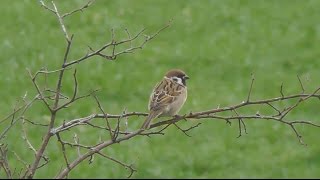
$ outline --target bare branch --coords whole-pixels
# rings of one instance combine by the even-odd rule
[[[133,53],[134,51],[134,50],[138,49],[142,49],[146,43],[150,41],[158,35],[159,35],[159,33],[171,26],[171,21],[169,21],[169,23],[160,29],[154,34],[151,36],[144,36],[146,37],[142,44],[139,44],[141,45],[135,47],[131,47],[122,51],[119,52],[115,54],[113,54],[112,58],[115,59],[116,59],[117,56],[122,54],[129,53]]]
[[[118,115],[106,114],[107,115],[99,114],[92,114],[88,116],[81,118],[74,119],[67,122],[54,129],[52,129],[51,133],[53,134],[70,129],[71,128],[80,125],[84,125],[91,121],[92,119],[99,118],[106,118],[111,119],[109,118],[116,119],[123,117],[138,116],[147,116],[148,114],[149,113],[135,112],[130,112],[130,113]]]
[[[83,12],[83,10],[89,7],[94,1],[89,1],[88,3],[83,6],[72,11],[68,13],[63,14],[61,17],[62,18],[64,18],[75,13],[80,11]]]
[[[301,93],[303,94],[305,91],[304,87],[300,78],[298,74],[297,77],[299,81],[302,91]]]
[[[123,112],[120,117],[119,117],[117,121],[117,125],[115,129],[114,135],[114,139],[116,139],[118,136],[120,132],[120,120],[124,117],[122,116],[126,114],[126,107],[123,111]]]
[[[73,168],[75,167],[84,160],[91,157],[96,153],[101,152],[99,151],[115,143],[118,143],[125,140],[128,140],[138,135],[142,132],[145,131],[141,129],[139,130],[129,134],[122,137],[117,138],[115,141],[109,140],[111,141],[106,141],[102,143],[91,149],[91,150],[80,157],[79,157],[71,163],[70,164],[70,168],[72,169],[66,168],[56,177],[56,178],[60,179],[66,177]]]
[[[1,157],[0,161],[0,165],[3,169],[8,179],[11,179],[12,178],[12,174],[11,169],[9,165],[9,163],[7,157],[7,151],[8,153],[7,145],[0,144],[0,156],[1,154],[0,159]]]
[[[80,142],[78,135],[75,133],[73,137],[75,144],[77,145],[79,145],[79,140]],[[79,157],[81,156],[80,147],[78,146],[77,148],[77,152]]]
[[[68,169],[69,167],[70,169],[68,159],[66,154],[65,143],[62,141],[60,136],[59,133],[56,134],[58,142],[60,142],[61,146],[64,159]]]
[[[44,92],[48,92],[54,94],[52,95],[45,96],[45,98],[51,100],[55,100],[55,97],[57,92],[53,90],[49,89],[45,89]],[[64,96],[60,91],[59,95],[59,99],[69,99],[69,96],[68,98],[65,94]]]
[[[74,60],[64,65],[66,66],[63,67],[67,67],[77,63],[79,63],[93,56],[95,56],[97,55],[109,60],[115,60],[119,55],[127,53],[132,53],[136,50],[138,49],[142,49],[146,43],[150,41],[160,34],[160,32],[161,32],[166,29],[171,25],[171,21],[169,21],[169,23],[163,27],[159,29],[156,33],[151,36],[147,36],[143,42],[143,43],[138,46],[132,47],[133,46],[129,46],[131,47],[116,53],[115,50],[116,46],[126,43],[130,43],[130,45],[132,45],[132,42],[138,38],[145,30],[146,29],[143,29],[134,36],[132,38],[130,34],[128,34],[128,39],[127,39],[117,42],[114,39],[114,31],[112,28],[112,40],[111,42],[104,45],[100,48],[98,50],[94,50],[93,48],[89,46],[89,49],[93,52],[88,54],[76,60]],[[102,51],[111,46],[113,47],[112,54],[110,55],[106,55],[102,53]],[[128,33],[129,33],[127,30],[125,31]]]
[[[21,163],[24,164],[25,168],[27,169],[28,168],[28,164],[20,158],[20,157],[16,152],[12,151],[12,152]]]
[[[156,37],[157,36],[164,30],[171,26],[173,20],[170,20],[165,26],[160,29],[154,34],[148,38],[147,37],[147,41],[149,41]]]
[[[35,149],[28,139],[27,136],[26,128],[25,125],[25,121],[23,117],[22,120],[22,130],[23,134],[22,137],[23,139],[27,144],[30,150],[31,150],[36,154],[37,153]]]
[[[97,145],[91,145],[93,146],[89,145],[84,145],[79,143],[79,139],[80,138],[76,137],[77,138],[75,143],[71,143],[66,141],[63,141],[61,138],[57,140],[61,143],[61,144],[70,146],[71,147],[76,147],[78,152],[78,154],[80,157],[81,155],[79,155],[80,154],[80,148],[87,149],[89,150],[93,148],[92,147],[96,146],[102,143],[98,143]],[[55,133],[58,134],[60,133]]]
[[[251,94],[254,81],[254,76],[252,73],[252,78],[249,91],[247,99],[247,103],[248,101],[249,103],[250,99]]]
[[[0,140],[5,137],[6,133],[20,120],[21,120],[24,114],[38,98],[38,95],[36,95],[29,103],[25,102],[25,104],[17,108],[17,107],[14,108],[13,113],[12,113],[3,119],[1,122],[3,122],[11,117],[12,119],[10,125],[5,129],[3,131],[0,136]],[[16,113],[20,113],[19,115]]]
[[[14,117],[16,114],[17,113],[26,106],[25,104],[21,106],[17,108],[17,107],[14,108],[12,113],[11,113],[5,117],[0,121],[0,124],[4,122],[10,118],[10,116],[13,120],[14,118]]]
[[[282,98],[284,98],[283,89],[283,84],[282,82],[280,89],[280,93]]]
[[[73,68],[69,67],[67,68],[62,68],[55,70],[52,71],[42,70],[37,71],[32,77],[32,78],[36,79],[38,75],[43,74],[51,74],[66,70],[69,70]],[[30,71],[28,68],[27,71]]]
[[[51,132],[49,133],[54,134],[59,133],[59,132],[67,130],[75,126],[77,126],[83,124],[84,124],[92,119],[97,115],[95,114],[91,114],[93,115],[90,115],[86,117],[75,119],[62,124],[62,125],[59,126],[59,127],[51,129]]]
[[[71,101],[74,101],[76,97],[78,89],[78,85],[76,73],[77,73],[76,69],[75,68],[73,76],[74,78],[74,91],[73,95],[71,99]]]
[[[107,123],[107,126],[110,131],[109,130],[110,136],[110,137],[114,142],[116,137],[114,132],[114,134],[112,134],[112,129],[107,116],[106,115],[106,114],[103,109],[98,99],[94,94],[93,96],[95,99],[97,103],[99,108],[104,115],[105,119]]]
[[[97,154],[101,155],[101,156],[106,158],[112,161],[117,163],[118,164],[119,164],[127,169],[131,170],[130,171],[130,173],[127,178],[129,178],[134,174],[132,173],[136,172],[136,169],[133,168],[132,165],[129,165],[125,164],[118,160],[114,158],[110,157],[106,155],[101,152],[97,152]]]
[[[51,2],[54,8],[54,11],[58,19],[63,32],[65,37],[68,42],[69,42],[71,41],[68,34],[64,24],[63,19],[58,11],[58,10],[54,2],[52,0]]]
[[[89,59],[94,56],[99,56],[108,60],[115,60],[119,55],[136,52],[136,50],[142,49],[146,44],[157,36],[171,25],[171,21],[150,36],[144,34],[145,28],[131,35],[128,29],[124,29],[127,35],[124,39],[116,40],[114,28],[111,31],[111,41],[104,43],[101,47],[95,48],[89,47],[88,53],[73,60],[68,57],[70,53],[73,41],[73,35],[69,34],[64,23],[64,18],[84,10],[89,7],[92,3],[91,1],[79,8],[63,14],[59,12],[56,4],[52,1],[52,8],[47,6],[43,1],[39,1],[42,7],[55,15],[59,23],[60,27],[67,42],[63,58],[60,65],[60,69],[49,71],[45,68],[38,71],[33,75],[28,71],[37,92],[36,97],[30,103],[23,98],[24,105],[20,106],[16,106],[11,114],[0,121],[0,123],[11,123],[0,135],[0,141],[15,123],[22,119],[22,136],[27,145],[35,154],[35,160],[29,165],[25,162],[15,153],[16,158],[25,166],[26,171],[22,177],[33,178],[37,170],[49,163],[49,159],[44,155],[52,136],[56,135],[57,140],[60,144],[64,160],[66,165],[55,178],[66,178],[73,169],[85,160],[89,160],[89,164],[93,162],[94,158],[97,154],[114,162],[130,170],[129,178],[136,171],[132,165],[128,165],[114,158],[102,153],[101,150],[114,144],[129,140],[137,136],[151,137],[151,135],[163,135],[165,130],[172,124],[188,137],[191,137],[187,132],[199,126],[201,122],[184,130],[176,124],[181,120],[223,120],[230,124],[233,121],[238,121],[239,131],[239,138],[243,132],[247,133],[246,125],[244,120],[266,120],[283,123],[284,125],[289,126],[296,136],[301,144],[305,144],[302,139],[302,136],[297,129],[297,125],[302,124],[320,128],[320,125],[314,123],[309,121],[299,120],[287,120],[288,114],[298,107],[303,102],[311,98],[316,98],[320,99],[319,88],[312,93],[306,93],[305,88],[299,76],[297,76],[302,90],[302,93],[285,96],[283,92],[283,83],[281,84],[280,91],[281,96],[269,99],[251,100],[253,85],[255,79],[253,73],[246,101],[233,105],[211,109],[204,111],[194,112],[181,116],[168,117],[166,120],[152,124],[151,129],[145,130],[120,131],[120,121],[125,118],[127,127],[129,117],[136,120],[141,116],[147,116],[149,113],[137,112],[129,112],[125,109],[121,114],[115,115],[106,113],[94,92],[82,96],[78,96],[78,87],[77,72],[75,68],[73,75],[73,93],[70,98],[64,95],[62,88],[66,70],[71,69],[72,65],[75,65]],[[82,118],[73,117],[70,119],[61,118],[60,109],[69,107],[78,100],[92,95],[95,99],[98,107],[102,114],[92,114]],[[75,132],[72,143],[62,139],[64,131],[68,130],[72,130],[79,125],[109,131],[110,139],[104,140],[100,137],[95,144],[80,144],[80,139]],[[24,117],[24,113],[32,106],[30,105],[37,100],[48,108],[50,112],[50,121],[48,125],[35,122]],[[39,126],[46,126],[47,132],[41,137],[42,141],[37,150],[28,139],[26,126],[25,122]],[[268,115],[257,113],[249,114],[239,113],[241,108],[248,107],[262,107],[267,106],[268,110],[272,109],[272,114]],[[1,159],[0,164],[9,179],[15,172],[10,169],[7,159],[6,150],[0,147]],[[57,76],[56,83],[54,89],[47,88],[47,75],[52,74]],[[67,147],[77,150],[77,156],[74,160],[68,159],[67,152]],[[286,100],[297,100],[284,108],[274,105],[278,102],[288,101]],[[45,86],[40,88],[37,81],[37,77],[41,75],[45,75]],[[105,125],[95,123],[96,119],[105,120]],[[111,123],[112,119],[116,123],[116,127],[112,130]],[[142,42],[134,45],[140,38],[144,38]],[[56,119],[64,119],[64,122],[56,122]],[[42,158],[44,159],[44,163],[39,165]],[[226,115],[221,112],[227,112],[231,115]],[[64,98],[65,102],[61,103]]]
[[[142,33],[146,29],[143,29],[140,31],[133,37],[129,39],[123,40],[119,42],[116,42],[114,39],[114,31],[112,28],[112,40],[111,42],[104,45],[102,47],[95,51],[94,49],[89,46],[89,49],[94,52],[87,54],[84,56],[76,60],[74,60],[68,63],[66,63],[64,67],[66,67],[70,66],[74,64],[77,64],[93,56],[97,56],[95,55],[101,56],[105,58],[110,60],[114,60],[115,55],[110,56],[104,55],[101,52],[107,48],[111,46],[113,46],[113,48],[116,48],[114,47],[124,43],[131,42],[138,38]],[[115,50],[113,49],[113,55]]]
[[[302,137],[298,132],[294,126],[293,124],[289,123],[289,124],[295,133],[300,143],[301,144],[306,146],[307,144],[304,143],[302,139]]]
[[[46,102],[45,99],[43,101],[47,106],[50,110],[51,114],[50,123],[47,132],[44,137],[39,150],[37,151],[35,160],[30,169],[29,169],[27,174],[28,178],[33,178],[35,171],[40,167],[38,167],[41,157],[43,157],[43,154],[48,144],[50,139],[52,136],[51,132],[56,118],[56,114],[59,109],[57,109],[60,98],[61,87],[62,85],[62,81],[65,69],[65,64],[66,64],[70,49],[72,43],[73,35],[72,35],[70,40],[64,26],[63,21],[58,12],[55,4],[52,2],[53,5],[56,13],[55,13],[59,20],[59,21],[67,40],[67,46],[63,61],[62,68],[62,69],[59,73],[58,81],[56,87],[56,93],[53,108],[51,109]],[[39,94],[41,95],[40,92],[36,86],[37,89]],[[44,165],[48,162],[46,160],[46,162]]]
[[[39,1],[42,7],[51,12],[55,14],[56,14],[55,10],[54,10],[50,8],[46,5],[44,4],[43,0],[41,0]]]
[[[186,136],[190,137],[192,136],[186,133],[191,130],[192,129],[193,129],[199,126],[201,123],[199,123],[196,125],[192,126],[187,129],[183,129],[179,127],[176,123],[173,123],[178,129],[186,135]]]
[[[35,86],[36,89],[39,95],[39,97],[47,107],[49,111],[53,111],[52,110],[49,104],[45,98],[44,97],[36,81],[36,80],[35,76],[32,75],[30,70],[28,68],[27,70],[29,74],[29,76],[30,76],[34,86]]]
[[[125,32],[127,33],[128,37],[128,39],[131,39],[131,35],[128,29],[126,27]],[[132,41],[130,41],[130,46],[128,47],[132,47]],[[115,52],[111,53],[114,54],[114,53]]]
[[[269,103],[265,103],[268,105],[274,109],[274,110],[278,112],[279,113],[275,116],[281,115],[281,113],[279,109],[278,109],[270,103],[268,102]]]
[[[241,122],[243,126],[246,134],[247,134],[246,130],[246,126],[241,116],[237,113],[236,109],[233,110],[233,111],[236,115],[237,118],[238,116],[238,121],[239,125],[238,123],[239,127],[239,134],[237,138],[241,137],[242,135],[242,133]]]

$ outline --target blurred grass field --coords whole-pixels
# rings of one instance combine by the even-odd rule
[[[306,91],[311,92],[319,86],[320,74],[320,45],[320,0],[284,0],[280,1],[230,0],[223,1],[211,0],[196,1],[178,0],[174,1],[120,0],[105,1],[97,0],[90,8],[67,18],[65,22],[69,32],[74,34],[74,42],[69,59],[83,56],[88,50],[87,45],[97,49],[111,38],[110,29],[114,28],[118,39],[126,38],[125,27],[133,34],[146,27],[146,33],[150,35],[173,18],[172,26],[164,31],[142,49],[132,54],[120,56],[113,62],[96,57],[78,65],[79,94],[83,94],[93,89],[100,89],[98,95],[107,113],[118,114],[125,108],[129,111],[146,112],[149,94],[155,84],[169,68],[182,68],[191,78],[188,85],[188,99],[180,114],[236,104],[246,99],[248,93],[252,72],[256,80],[251,94],[253,99],[262,99],[280,96],[280,86],[283,82],[285,94],[302,92],[296,75],[301,77]],[[230,127],[224,121],[204,120],[202,125],[190,132],[191,138],[184,135],[173,126],[168,129],[163,136],[138,137],[107,148],[103,152],[128,164],[133,163],[138,171],[132,177],[137,178],[320,178],[320,150],[319,141],[320,129],[304,125],[297,127],[308,146],[300,145],[292,129],[277,122],[245,120],[248,133],[237,139],[238,125],[235,120]],[[1,55],[0,66],[0,112],[1,118],[10,113],[17,99],[27,92],[30,99],[36,92],[25,68],[34,72],[43,67],[53,70],[59,68],[63,57],[66,44],[61,30],[55,16],[42,8],[38,2],[29,0],[20,1],[2,0],[0,8],[1,15],[0,42]],[[84,163],[72,171],[69,178],[124,178],[129,172],[122,167],[106,159],[96,156],[93,164]],[[39,169],[36,178],[49,178],[55,176],[64,163],[59,143],[54,139],[50,142],[47,153],[51,161],[48,168]],[[58,117],[56,126],[69,119],[85,116],[100,111],[91,98],[65,110]],[[8,143],[10,148],[29,161],[34,157],[22,139],[21,122],[10,133],[4,143]],[[292,120],[312,120],[319,124],[319,101],[311,100],[304,103],[288,117]],[[81,143],[97,143],[100,137],[107,139],[108,133],[83,126],[68,132],[64,138],[71,140],[75,131],[79,135]],[[49,112],[40,104],[35,104],[25,116],[37,122],[46,123],[49,119]],[[30,141],[38,148],[45,130],[27,124]],[[86,1],[67,1],[57,0],[56,3],[61,12],[67,12],[83,5]],[[67,71],[62,90],[71,96],[73,86],[72,71]],[[131,118],[129,122],[129,130],[142,123],[143,118]],[[250,108],[242,113],[264,112],[264,109]],[[179,123],[183,128],[196,124],[196,122],[183,122]],[[56,79],[51,75],[49,85],[55,85]],[[18,164],[11,153],[9,159],[13,164]],[[76,153],[70,151],[70,156],[75,157]],[[0,178],[6,177],[1,170]]]

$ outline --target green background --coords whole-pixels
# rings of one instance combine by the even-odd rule
[[[299,75],[307,92],[312,92],[319,84],[320,0],[268,0],[228,0],[224,1],[210,0],[197,1],[175,0],[150,1],[146,0],[113,0],[107,1],[97,0],[90,8],[66,18],[65,23],[70,34],[74,34],[74,40],[69,60],[73,60],[82,56],[88,51],[88,44],[96,50],[111,39],[110,29],[115,28],[116,40],[126,38],[125,27],[134,35],[145,26],[147,35],[151,35],[173,18],[172,26],[161,33],[141,50],[118,57],[115,62],[96,57],[77,65],[79,86],[79,94],[84,94],[94,89],[100,89],[98,96],[106,112],[119,115],[125,107],[128,111],[146,112],[149,95],[155,83],[161,79],[166,71],[172,68],[182,68],[190,77],[188,85],[188,99],[180,113],[182,114],[238,104],[247,98],[252,72],[255,78],[255,82],[252,92],[252,100],[280,97],[280,87],[283,82],[285,95],[302,92],[296,75]],[[138,171],[132,176],[135,178],[320,178],[320,166],[319,129],[301,124],[298,128],[308,146],[300,145],[294,133],[290,127],[276,121],[258,120],[245,120],[248,133],[238,139],[238,122],[233,120],[231,127],[221,120],[207,119],[188,122],[180,122],[179,126],[186,128],[201,121],[202,125],[188,133],[193,137],[187,137],[174,126],[167,129],[164,135],[156,135],[151,138],[140,136],[105,149],[104,153],[128,164],[133,164]],[[42,67],[52,70],[60,68],[66,45],[63,34],[55,16],[41,7],[38,1],[2,0],[0,7],[1,16],[0,41],[1,56],[0,65],[0,112],[1,118],[10,113],[17,99],[27,93],[27,99],[31,99],[36,93],[26,70],[27,67],[34,73]],[[99,156],[95,156],[94,162],[89,165],[87,159],[70,173],[69,178],[125,178],[129,172],[121,166]],[[21,122],[19,122],[2,142],[10,145],[9,162],[19,171],[22,166],[14,157],[12,150],[31,164],[33,153],[22,139]],[[61,168],[65,166],[60,146],[55,137],[50,142],[46,153],[50,160],[50,165],[37,171],[36,178],[53,178]],[[93,98],[81,101],[58,114],[55,126],[62,124],[63,120],[68,120],[100,112]],[[105,131],[84,126],[80,126],[64,134],[63,138],[72,142],[72,137],[76,132],[82,144],[94,144],[107,139],[109,134]],[[295,110],[288,116],[287,120],[313,120],[316,124],[319,120],[319,101],[310,99]],[[48,123],[50,114],[41,103],[35,103],[25,116],[29,119],[39,123]],[[28,137],[33,145],[38,148],[47,129],[26,124]],[[56,5],[61,12],[68,12],[86,3],[86,1],[68,1],[56,0]],[[72,71],[67,71],[63,84],[63,93],[71,97],[73,85]],[[242,109],[241,113],[254,114],[258,111],[262,114],[271,114],[270,108],[253,106]],[[133,117],[128,120],[129,130],[133,130],[143,122],[143,117]],[[56,76],[50,75],[48,84],[52,89],[57,81]],[[276,104],[282,108],[296,102],[290,101]],[[70,159],[74,159],[78,154],[68,148]],[[1,131],[9,124],[1,123]],[[5,177],[2,169],[0,177]],[[45,1],[49,6],[51,1]]]

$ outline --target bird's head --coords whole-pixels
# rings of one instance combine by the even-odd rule
[[[188,77],[185,72],[179,69],[171,69],[173,70],[169,70],[165,75],[165,77],[171,79],[171,80],[180,84],[184,86],[186,86],[186,80],[189,79],[189,75]]]

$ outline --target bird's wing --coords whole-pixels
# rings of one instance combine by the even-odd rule
[[[181,95],[182,92],[185,87],[169,79],[165,78],[163,80],[156,85],[150,97],[149,104],[149,110],[157,111],[158,110],[162,109],[162,108],[167,106],[175,101],[179,95]]]

